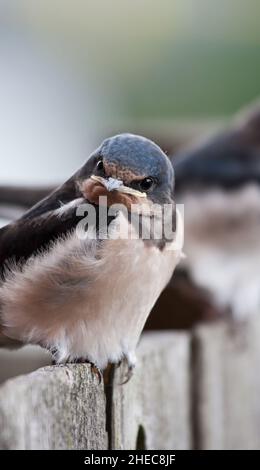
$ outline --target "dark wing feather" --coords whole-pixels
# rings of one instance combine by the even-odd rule
[[[76,226],[80,219],[76,214],[76,207],[70,209],[60,217],[55,212],[61,205],[71,201],[80,196],[73,178],[34,206],[23,215],[16,221],[9,224],[0,229],[0,270],[4,271],[4,264],[7,260],[12,259],[17,262],[21,260],[25,260],[33,254],[47,247],[52,241],[65,234]]]
[[[68,232],[74,228],[80,219],[76,214],[76,208],[72,207],[65,215],[61,217],[52,212],[47,215],[41,215],[31,219],[26,219],[22,218],[17,221],[6,226],[0,229],[0,270],[4,270],[4,264],[7,260],[11,259],[16,262],[27,259],[33,254],[37,253],[37,251],[45,249],[49,244]]]

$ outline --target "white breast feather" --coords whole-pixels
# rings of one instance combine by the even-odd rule
[[[2,323],[5,327],[5,334],[12,338],[33,343],[40,343],[57,351],[57,358],[60,362],[81,357],[93,362],[102,369],[110,362],[118,362],[124,355],[132,365],[135,361],[135,348],[147,317],[161,292],[172,276],[173,271],[181,256],[181,249],[160,251],[156,246],[146,246],[142,240],[106,240],[100,249],[96,241],[88,238],[81,241],[75,232],[65,240],[59,241],[44,255],[31,258],[22,269],[13,266],[5,282],[0,289]],[[129,223],[120,216],[122,225]]]

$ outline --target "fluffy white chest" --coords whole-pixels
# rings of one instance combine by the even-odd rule
[[[83,357],[103,368],[110,362],[118,362],[124,355],[132,365],[135,360],[135,348],[147,317],[161,292],[169,280],[180,258],[181,250],[161,249],[145,243],[141,240],[111,239],[103,241],[101,246],[93,239],[80,240],[75,232],[65,241],[59,242],[46,255],[30,260],[21,272],[16,269],[0,289],[0,295],[6,334],[10,337],[29,342],[41,343],[57,351],[57,358],[61,361]]]

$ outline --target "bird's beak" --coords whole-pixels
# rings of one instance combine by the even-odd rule
[[[147,198],[146,193],[141,192],[132,188],[125,186],[121,180],[110,177],[106,179],[102,177],[94,175],[93,176],[92,174],[91,179],[100,183],[110,192],[116,190],[122,193],[129,194],[133,196],[144,198]]]
[[[123,182],[120,180],[110,177],[107,179],[94,175],[92,175],[91,178],[92,179],[95,181],[97,181],[103,185],[109,192],[114,190],[118,190],[122,185],[123,187]]]
[[[108,179],[104,181],[104,185],[108,191],[118,190],[122,185],[123,187],[123,182],[117,179],[110,177]]]

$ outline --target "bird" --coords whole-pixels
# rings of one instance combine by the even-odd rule
[[[194,146],[177,153],[172,159],[176,177],[175,194],[176,202],[184,205],[185,243],[185,251],[186,257],[175,277],[175,280],[181,277],[188,283],[193,284],[193,299],[195,290],[198,298],[204,296],[203,307],[216,318],[224,316],[236,321],[244,321],[251,315],[259,315],[260,307],[260,277],[259,272],[260,254],[260,105],[258,101],[246,109],[239,112],[225,129],[203,140]]]
[[[136,348],[146,320],[153,306],[170,279],[182,256],[183,238],[183,227],[182,220],[174,201],[174,171],[170,160],[157,144],[142,136],[125,133],[108,138],[93,152],[82,167],[68,180],[28,210],[20,218],[0,228],[0,345],[4,347],[18,347],[24,344],[37,344],[49,350],[58,364],[70,362],[89,362],[102,372],[109,365],[126,361],[130,378],[136,363]],[[153,232],[150,225],[156,226],[156,222],[161,222],[163,231]]]

